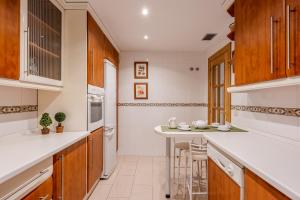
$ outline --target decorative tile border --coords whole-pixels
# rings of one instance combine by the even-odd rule
[[[135,107],[207,107],[207,103],[118,103],[118,106]]]
[[[236,105],[231,105],[231,110],[260,113],[267,114],[272,114],[276,115],[289,116],[300,117],[300,108],[292,108],[274,107],[256,106]],[[118,106],[133,107],[208,107],[208,103],[118,103]]]
[[[232,105],[231,108],[233,110],[251,112],[253,112],[267,114],[281,115],[286,116],[291,116],[300,117],[300,108],[292,108],[274,107],[254,106],[236,105],[235,105]]]
[[[17,113],[30,112],[34,112],[38,110],[38,105],[22,105],[20,106],[0,106],[0,114],[6,114]]]

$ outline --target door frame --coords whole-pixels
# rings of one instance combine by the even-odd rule
[[[224,62],[224,92],[225,96],[224,101],[224,107],[225,117],[224,121],[231,122],[231,94],[227,92],[227,88],[231,86],[231,43],[229,43],[226,45],[210,57],[209,56],[208,63],[208,124],[212,123],[211,117],[212,115],[212,107],[211,98],[212,94],[211,90],[212,84],[212,76],[211,76],[213,69],[214,66],[220,63]]]

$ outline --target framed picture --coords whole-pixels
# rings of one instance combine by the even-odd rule
[[[134,99],[148,99],[148,83],[134,83]]]
[[[134,65],[134,78],[137,79],[148,79],[148,62],[135,62]]]

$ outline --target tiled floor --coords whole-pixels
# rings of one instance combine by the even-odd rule
[[[88,200],[165,200],[165,189],[166,185],[165,174],[165,157],[152,157],[130,156],[121,156],[115,171],[108,180],[101,180]],[[172,183],[172,199],[181,200],[189,198],[184,198],[182,186],[178,187],[176,183]],[[193,200],[194,199],[206,199],[206,197],[194,196]],[[183,182],[183,178],[181,181]]]

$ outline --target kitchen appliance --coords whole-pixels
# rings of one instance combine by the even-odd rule
[[[102,88],[91,85],[88,85],[88,129],[89,131],[93,131],[99,128],[104,126],[104,89]]]
[[[104,123],[105,121],[104,132],[104,168],[102,178],[107,179],[112,173],[116,166],[117,162],[117,139],[116,132],[117,110],[117,75],[116,68],[110,61],[106,60],[104,62],[105,96],[105,118]]]
[[[239,199],[239,200],[243,200],[244,198],[244,179],[243,166],[232,159],[224,153],[219,150],[209,143],[208,145],[207,152],[208,156],[218,168],[219,173],[224,173],[227,175],[223,176],[218,176],[223,178],[220,179],[230,179],[233,181],[219,180],[218,182],[222,182],[221,183],[225,182],[229,185],[226,187],[218,187],[218,185],[213,186],[209,191],[209,195],[213,195],[216,194],[221,195],[221,200],[223,194],[225,200],[225,197],[228,193],[227,189],[231,187],[238,187],[239,189],[239,196],[235,197],[232,197],[232,200]],[[219,184],[215,181],[210,180],[210,175],[208,178],[208,183],[211,184]],[[212,171],[212,169],[209,163],[208,172],[211,168]]]
[[[45,181],[52,175],[53,171],[53,161],[52,157],[51,157],[26,170],[18,175],[1,184],[0,185],[0,200],[18,200],[23,198],[24,197],[36,188]],[[44,197],[40,197],[41,200]]]

